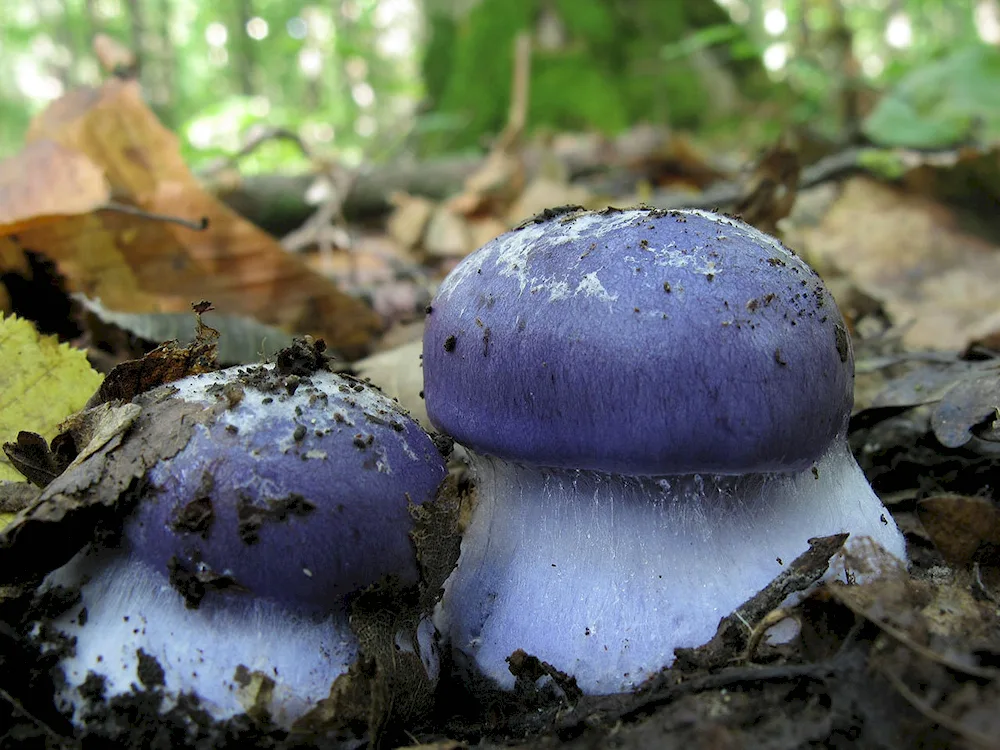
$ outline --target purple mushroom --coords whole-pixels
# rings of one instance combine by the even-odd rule
[[[458,659],[507,689],[515,683],[505,659],[519,648],[574,676],[585,693],[607,693],[631,689],[672,661],[674,648],[699,646],[712,638],[721,619],[768,584],[816,537],[849,531],[852,550],[867,536],[896,558],[906,559],[903,537],[849,452],[845,434],[853,399],[853,354],[842,316],[817,274],[780,242],[737,220],[701,211],[607,210],[599,212],[565,209],[547,212],[471,254],[443,281],[427,319],[423,359],[427,411],[433,424],[468,449],[479,497],[436,619]]]
[[[189,693],[217,720],[264,710],[277,724],[287,726],[329,693],[331,685],[358,657],[358,642],[347,621],[350,598],[389,575],[405,585],[417,583],[418,569],[409,533],[413,525],[409,507],[432,499],[447,470],[430,437],[389,398],[358,380],[322,371],[303,376],[281,376],[271,365],[226,370],[188,378],[164,387],[164,398],[202,404],[216,415],[198,426],[184,449],[149,470],[144,495],[126,520],[119,549],[94,546],[51,575],[48,583],[80,587],[83,602],[53,623],[57,631],[76,640],[74,651],[60,662],[66,679],[60,702],[82,722],[95,696],[103,700],[141,690],[161,690],[166,711]],[[421,653],[430,676],[437,668],[430,623],[413,638],[400,634],[400,646]]]

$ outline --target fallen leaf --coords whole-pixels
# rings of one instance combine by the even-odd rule
[[[30,322],[10,316],[0,321],[0,350],[4,354],[0,364],[0,442],[13,442],[20,431],[31,431],[50,441],[55,435],[59,424],[71,414],[81,409],[102,383],[102,376],[90,368],[84,353],[58,341],[55,337],[39,335]],[[3,455],[0,459],[0,479],[23,480],[22,476]]]
[[[19,153],[0,162],[0,235],[14,234],[69,215],[86,214],[109,201],[110,188],[102,170],[84,154],[49,140],[42,139],[29,144]]]
[[[386,227],[387,233],[404,247],[413,248],[419,245],[434,209],[434,202],[423,197],[397,192],[390,195],[390,201],[395,208],[386,221]]]
[[[363,303],[340,292],[333,283],[312,272],[301,260],[286,253],[275,240],[206,193],[182,160],[175,135],[163,127],[146,105],[137,82],[114,79],[95,89],[78,89],[55,101],[31,123],[28,141],[51,140],[87,155],[104,170],[115,198],[150,213],[193,220],[208,219],[208,230],[199,232],[177,224],[106,211],[71,218],[18,234],[19,244],[53,259],[73,290],[99,300],[110,309],[127,312],[184,311],[192,300],[208,298],[221,312],[246,315],[271,325],[324,338],[332,347],[351,357],[364,353],[381,324],[377,316]]]
[[[53,479],[64,471],[69,462],[61,462],[58,457],[50,448],[48,442],[39,434],[27,431],[19,431],[15,442],[3,443],[3,451],[13,466],[29,481],[41,489],[47,486]]]
[[[111,401],[129,401],[154,388],[193,375],[218,370],[217,348],[218,332],[202,324],[199,315],[197,332],[193,344],[183,347],[172,341],[167,341],[138,359],[124,361],[113,368],[99,388],[87,402],[87,408]]]
[[[903,345],[908,349],[963,349],[982,332],[982,323],[1000,312],[995,280],[1000,277],[1000,248],[963,227],[961,216],[946,204],[908,193],[864,177],[847,179],[840,197],[818,225],[798,230],[796,239],[789,238],[792,246],[802,247],[807,255],[847,275],[856,286],[881,304],[892,322],[901,329]]]
[[[757,163],[745,185],[743,195],[734,207],[734,212],[743,220],[764,232],[774,235],[777,231],[778,222],[790,214],[797,198],[801,167],[797,152],[779,143],[765,153]]]
[[[594,204],[594,196],[585,188],[543,176],[539,176],[530,182],[507,213],[507,222],[509,226],[514,226],[547,208],[565,205],[581,205],[595,209],[601,207]]]
[[[935,361],[923,362],[904,374],[889,381],[885,386],[873,399],[871,404],[873,408],[896,407],[909,407],[938,402],[958,383],[966,379],[975,378],[992,373],[996,378],[998,364],[993,361]]]
[[[467,219],[449,203],[440,205],[435,209],[428,223],[424,238],[423,247],[426,254],[432,257],[463,257],[474,249]]]
[[[949,564],[963,567],[969,565],[983,544],[1000,545],[1000,512],[992,501],[986,498],[947,494],[921,499],[917,505],[917,513],[920,521],[934,545]]]
[[[505,232],[509,229],[509,225],[503,221],[490,215],[486,215],[478,217],[470,217],[467,227],[469,233],[471,248],[474,249],[481,247]]]
[[[1000,412],[1000,371],[993,369],[964,379],[948,390],[934,410],[931,417],[931,424],[935,435],[944,447],[957,448],[964,445],[974,438],[973,428],[988,427],[995,422]]]

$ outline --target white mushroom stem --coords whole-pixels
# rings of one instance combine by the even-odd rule
[[[813,468],[794,474],[635,477],[588,471],[540,469],[469,453],[478,488],[476,507],[462,543],[459,564],[447,582],[436,624],[449,636],[457,659],[508,689],[515,683],[505,659],[518,648],[574,676],[584,693],[599,694],[629,690],[672,661],[674,648],[704,645],[715,633],[720,620],[764,587],[809,546],[807,539],[849,531],[848,549],[872,548],[858,541],[867,536],[894,557],[905,560],[904,539],[841,438]],[[845,575],[843,555],[833,561],[829,576]]]
[[[250,597],[209,595],[198,609],[187,608],[181,595],[170,585],[166,577],[139,560],[121,551],[83,552],[50,576],[46,584],[80,588],[81,602],[50,623],[57,631],[76,639],[75,654],[60,661],[66,680],[60,696],[61,709],[74,713],[78,722],[83,719],[90,701],[78,690],[91,672],[104,677],[107,698],[145,689],[139,676],[139,651],[155,659],[163,671],[164,712],[171,707],[181,693],[191,693],[201,699],[201,707],[219,721],[252,709],[259,691],[265,700],[257,705],[270,711],[272,719],[285,727],[329,693],[332,682],[356,660],[358,641],[349,626],[346,611],[322,617],[298,615],[273,602]],[[274,680],[273,694],[268,695],[268,680]]]

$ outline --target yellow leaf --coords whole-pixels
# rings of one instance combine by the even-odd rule
[[[91,368],[83,352],[61,343],[55,337],[39,334],[30,322],[10,316],[0,320],[0,442],[14,442],[18,432],[24,430],[39,433],[48,440],[55,436],[59,424],[71,414],[81,409],[100,384],[103,377]],[[11,464],[5,455],[0,455],[0,479],[23,481],[23,477]],[[0,514],[0,529],[10,520],[9,514]]]

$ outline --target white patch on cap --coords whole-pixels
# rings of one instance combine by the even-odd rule
[[[613,295],[609,294],[599,279],[595,271],[585,275],[577,286],[574,296],[581,294],[587,296],[596,297],[603,301],[612,302],[618,299],[618,295]]]
[[[755,227],[740,220],[698,209],[689,209],[678,212],[685,214],[698,216],[714,223],[734,228],[758,245],[769,247],[777,253],[788,263],[795,265],[811,274],[812,270],[804,261],[793,253],[776,238],[759,230]]]
[[[573,214],[542,223],[533,223],[503,235],[474,253],[457,266],[442,283],[438,293],[438,298],[447,299],[459,285],[491,264],[499,276],[516,278],[521,293],[528,289],[548,292],[550,301],[558,301],[579,295],[596,296],[605,301],[612,301],[618,297],[609,294],[594,274],[590,274],[572,290],[566,279],[552,276],[534,276],[528,273],[528,255],[543,242],[546,249],[575,244],[581,254],[587,250],[580,242],[585,239],[596,243],[606,236],[636,222],[646,220],[646,211],[630,210],[615,214],[604,214],[592,212]]]
[[[472,277],[489,268],[500,276],[516,279],[520,293],[547,293],[550,303],[582,296],[595,297],[610,304],[619,298],[607,291],[595,272],[587,273],[574,287],[568,276],[588,252],[587,242],[595,245],[624,228],[654,221],[646,209],[632,209],[614,213],[588,212],[569,215],[541,223],[533,223],[503,235],[471,255],[456,267],[442,283],[437,296],[443,300],[449,298],[455,289]],[[702,275],[718,275],[726,270],[704,252],[705,243],[681,247],[674,241],[662,247],[642,243],[633,253],[619,256],[623,262],[639,267],[651,265],[658,268],[682,268]],[[739,220],[696,209],[674,211],[670,215],[700,217],[718,226],[720,231],[725,227],[762,247],[771,249],[786,262],[807,271],[809,267],[774,238]],[[578,257],[565,267],[565,276],[532,275],[528,258],[535,249],[557,249],[571,244]],[[704,241],[724,239],[724,235],[718,234]]]
[[[308,416],[309,430],[339,431],[360,429],[366,434],[373,430],[362,427],[362,415],[371,414],[388,422],[397,421],[405,425],[411,420],[397,404],[375,388],[367,386],[355,391],[356,383],[332,374],[319,374],[303,381],[294,394],[262,392],[243,382],[244,398],[235,406],[219,414],[219,421],[226,425],[232,425],[240,431],[258,429],[261,409],[266,409],[275,416],[282,415],[289,420],[288,433],[277,441],[279,450],[289,451],[299,443],[294,437],[292,423],[301,423],[294,410],[299,407],[302,414]],[[176,390],[175,396],[188,402],[209,405],[217,402],[218,395],[209,392],[210,387],[229,382],[235,382],[233,368],[189,377],[168,384]],[[375,466],[380,473],[391,474],[393,470],[386,448],[379,443],[395,439],[406,456],[413,461],[421,460],[417,452],[409,445],[405,430],[397,431],[388,426],[377,425],[377,442],[373,447],[376,459]],[[326,457],[326,451],[319,447],[304,453],[307,459],[321,459]],[[238,367],[247,372],[255,367],[274,368],[273,364]],[[326,404],[311,401],[318,393],[326,396]],[[263,404],[265,398],[273,399],[270,404]],[[338,413],[343,422],[337,421]]]

